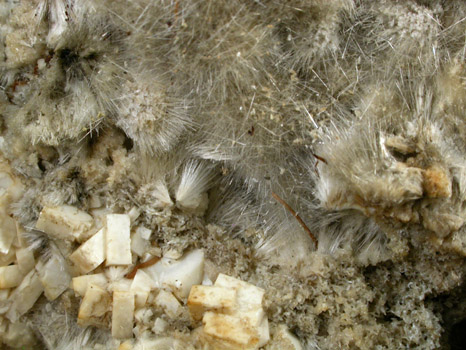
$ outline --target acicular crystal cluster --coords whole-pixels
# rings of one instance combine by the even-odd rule
[[[0,349],[124,350],[173,349],[233,350],[416,349],[455,349],[464,347],[466,248],[466,3],[461,0],[5,0],[0,3]]]

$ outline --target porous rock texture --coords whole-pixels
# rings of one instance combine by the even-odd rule
[[[135,311],[136,327],[128,340],[112,338],[110,296],[120,280],[142,260],[135,251],[177,259],[193,249],[203,250],[205,278],[213,282],[220,272],[265,289],[264,308],[270,324],[271,340],[264,348],[277,349],[276,330],[284,325],[299,341],[303,349],[463,349],[466,312],[465,285],[466,259],[466,3],[461,0],[288,0],[4,0],[0,5],[0,146],[2,239],[0,265],[25,267],[23,284],[13,281],[0,291],[0,340],[6,348],[65,349],[136,349],[145,342],[155,349],[196,349],[202,347],[183,299],[178,297],[180,311],[170,312],[155,301],[160,290],[154,287],[142,312]],[[89,236],[67,239],[36,227],[41,211],[66,205],[92,215],[97,230],[108,214],[129,214],[133,232],[138,226],[152,231],[145,245],[133,249],[132,263],[124,266],[100,266],[92,273],[103,273],[110,284],[103,289],[102,312],[83,322],[76,319],[83,297],[66,284],[79,273],[70,256]],[[29,310],[17,311],[22,285],[35,285],[39,295]],[[60,296],[50,298],[47,261],[59,263],[63,283],[52,290]],[[32,266],[25,264],[22,249],[32,252]],[[72,231],[73,222],[62,224]]]

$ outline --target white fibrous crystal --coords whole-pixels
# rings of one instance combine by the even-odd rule
[[[192,162],[187,164],[183,171],[182,177],[175,196],[179,207],[186,210],[201,213],[205,211],[208,205],[208,196],[206,192],[209,186],[209,182],[213,176],[210,169],[205,164],[201,163]]]

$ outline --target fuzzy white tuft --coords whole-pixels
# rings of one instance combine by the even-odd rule
[[[200,206],[204,206],[203,202],[205,201],[206,192],[212,184],[215,174],[212,167],[209,163],[192,160],[186,163],[182,170],[180,181],[175,194],[177,204],[185,208],[196,208]]]

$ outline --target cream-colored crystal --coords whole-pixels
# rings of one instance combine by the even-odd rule
[[[193,286],[188,299],[188,305],[191,316],[195,320],[202,320],[203,326],[200,338],[203,343],[207,343],[215,349],[256,349],[266,344],[270,339],[268,321],[262,306],[262,301],[265,291],[251,284],[223,274],[219,274],[214,286]]]
[[[35,261],[33,252],[28,248],[21,248],[16,250],[16,257],[20,271],[24,274],[26,274],[33,269],[35,265]]]
[[[168,324],[166,321],[159,317],[154,322],[154,324],[151,330],[156,334],[162,334],[167,329],[168,325]]]
[[[105,244],[104,229],[100,229],[100,230],[79,247],[76,251],[71,254],[69,258],[80,271],[80,272],[84,274],[89,272],[93,270],[99,266],[105,259]]]
[[[38,220],[36,224],[36,229],[40,230],[50,235],[55,238],[68,240],[72,241],[76,240],[80,241],[82,237],[93,226],[93,219],[91,215],[75,207],[67,205],[61,205],[63,206],[51,207],[44,207],[41,212]]]
[[[90,283],[87,288],[85,295],[81,303],[78,315],[78,323],[82,326],[94,325],[97,326],[106,325],[104,318],[106,313],[111,310],[111,296],[106,290],[95,284]]]
[[[20,269],[18,265],[11,265],[9,266],[4,266],[0,267],[0,289],[5,289],[17,287],[21,282],[22,281],[24,276]]]
[[[112,326],[112,337],[119,339],[124,339],[132,337],[134,310],[135,306],[134,301],[134,295],[132,292],[120,291],[115,291],[113,294],[113,303]]]
[[[237,294],[235,289],[230,289],[214,286],[195,285],[191,289],[187,303],[190,313],[194,320],[198,321],[202,319],[203,314],[207,311],[216,311],[223,313],[233,312],[236,305],[236,300]]]
[[[7,266],[15,262],[16,255],[14,249],[10,249],[10,251],[6,254],[0,253],[0,266]]]
[[[150,236],[151,231],[143,227],[138,227],[135,231],[131,236],[131,250],[132,252],[140,257],[144,255],[148,249],[149,247],[149,242],[147,236]]]
[[[179,314],[181,310],[181,305],[180,303],[173,294],[169,292],[164,290],[160,290],[155,300],[155,303],[164,310],[165,314],[171,318],[176,318]]]
[[[67,269],[67,266],[64,259],[57,253],[52,256],[46,263],[39,262],[36,266],[37,272],[38,270],[40,280],[44,287],[44,293],[48,300],[54,300],[62,294],[65,290],[69,288],[71,281],[71,277]]]
[[[142,270],[138,270],[135,276],[131,285],[130,290],[134,293],[135,297],[135,304],[136,308],[141,308],[146,304],[150,291],[156,287],[155,282]]]
[[[9,298],[11,289],[0,289],[0,315],[4,314],[5,313],[7,312],[10,306],[10,302]],[[0,326],[1,324],[1,316],[0,317]],[[1,339],[1,335],[0,336]]]
[[[15,220],[3,213],[0,213],[0,253],[6,254],[9,253],[11,246],[17,235],[16,226]]]
[[[106,265],[128,265],[132,263],[130,231],[130,217],[125,214],[108,214],[106,217],[106,229],[105,233],[106,237]]]
[[[92,284],[100,287],[101,288],[105,288],[107,284],[107,279],[103,273],[99,273],[97,274],[85,275],[72,278],[72,287],[75,292],[81,296],[84,296],[89,284]]]
[[[259,338],[257,333],[243,322],[240,317],[223,314],[219,314],[212,312],[207,312],[203,318],[204,327],[203,328],[203,340],[208,343],[216,349],[221,350],[258,349]]]
[[[39,278],[38,274],[35,270],[31,270],[25,277],[22,281],[20,285],[14,290],[10,297],[12,301],[12,305],[7,313],[7,317],[10,321],[15,322],[21,316],[30,310],[44,290],[43,286]]]

